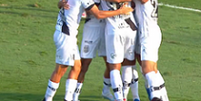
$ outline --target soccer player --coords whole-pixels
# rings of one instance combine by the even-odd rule
[[[76,89],[73,98],[74,101],[78,101],[81,89],[82,89],[83,84],[86,73],[92,60],[92,59],[96,57],[96,53],[98,50],[98,55],[104,59],[106,65],[106,69],[104,75],[104,81],[103,86],[104,84],[102,95],[105,98],[111,101],[114,101],[114,98],[110,91],[110,81],[108,64],[106,61],[106,57],[105,42],[105,20],[103,19],[98,19],[93,16],[95,15],[93,15],[88,12],[86,12],[87,15],[83,30],[82,42],[81,47],[81,58],[82,68],[78,78],[77,88]],[[101,9],[100,5],[99,7],[101,1],[99,0],[94,0],[95,4]]]
[[[144,75],[146,81],[149,87],[150,93],[150,97],[151,101],[169,101],[167,94],[166,87],[165,89],[165,84],[164,80],[159,71],[157,68],[158,52],[159,46],[160,48],[161,38],[161,31],[157,23],[158,13],[158,1],[156,0],[132,0],[135,2],[135,6],[136,14],[139,24],[140,37],[141,53],[141,63],[142,71]]]
[[[134,9],[127,7],[126,8],[124,4],[120,9],[113,11],[100,11],[94,3],[93,0],[68,0],[68,5],[69,3],[70,7],[67,11],[63,7],[60,11],[58,15],[56,27],[56,30],[54,34],[54,40],[56,48],[56,65],[55,69],[52,74],[52,75],[49,80],[46,92],[43,101],[52,101],[58,87],[59,87],[59,83],[61,78],[64,74],[69,66],[70,67],[71,67],[68,77],[66,81],[66,93],[64,99],[66,101],[71,101],[73,98],[73,93],[75,90],[77,82],[77,79],[81,69],[81,64],[80,57],[77,45],[77,38],[76,38],[78,31],[77,31],[82,14],[86,8],[90,13],[95,15],[98,19],[114,16],[114,15],[125,14],[132,11]],[[65,0],[63,0],[59,2],[65,2]]]
[[[140,100],[138,90],[138,73],[136,69],[136,59],[140,65],[141,63],[139,56],[140,57],[139,53],[140,55],[140,45],[138,44],[139,42],[139,35],[138,31],[136,31],[138,32],[133,34],[137,34],[137,36],[135,46],[135,59],[132,61],[130,61],[125,64],[125,62],[122,63],[122,73],[123,89],[123,93],[124,101],[127,101],[127,97],[130,87],[131,89],[133,99],[133,101],[138,101]],[[136,17],[134,16],[135,12],[135,9],[133,13],[133,15],[135,20],[135,24],[136,28],[138,26],[137,23]],[[131,1],[131,7],[134,8],[135,8],[135,5],[133,1]]]
[[[136,36],[136,29],[134,23],[134,19],[132,15],[132,13],[128,14],[130,15],[120,15],[106,18],[105,38],[106,42],[106,54],[108,65],[110,69],[110,77],[112,89],[113,89],[116,101],[123,101],[123,97],[122,88],[123,87],[120,73],[121,65],[121,64],[124,60],[124,64],[128,63],[130,61],[134,60],[134,47]],[[127,2],[123,0],[102,0],[101,5],[104,11],[105,10],[110,11],[118,9],[122,4],[125,4],[122,2]]]
[[[140,101],[140,99],[138,91],[138,74],[136,66],[136,61],[138,61],[139,65],[141,65],[140,56],[140,55],[139,51],[140,47],[138,43],[139,43],[138,36],[138,32],[137,34],[137,38],[135,46],[135,59],[133,61],[125,62],[127,63],[123,62],[122,65],[122,75],[123,89],[123,93],[124,101],[127,101],[127,96],[129,92],[130,87],[131,89],[133,100],[134,101]]]
[[[134,61],[130,61],[125,64],[123,61],[122,66],[122,75],[123,89],[123,93],[124,101],[127,101],[127,97],[129,90],[130,87],[131,89],[133,100],[134,101],[140,101],[138,90],[138,73],[136,69],[136,63],[135,61],[137,60],[132,60]]]
[[[106,68],[107,66],[106,58],[105,41],[105,33],[104,35],[105,27],[105,20],[103,19],[97,19],[92,15],[88,12],[87,11],[87,15],[83,30],[82,42],[81,47],[81,58],[82,68],[78,78],[78,82],[76,90],[75,89],[74,100],[76,100],[77,101],[80,94],[81,89],[83,85],[84,80],[86,73],[88,70],[90,64],[92,60],[92,59],[96,57],[96,53],[98,50],[98,56],[103,57],[104,60],[106,64]],[[104,97],[110,100],[111,101],[115,100],[114,99],[113,95],[112,95],[108,86],[109,84],[110,86],[110,82],[107,82],[109,78],[109,69],[106,69],[105,73],[104,82],[106,83],[106,87],[108,87],[108,89],[105,89],[103,93],[102,92],[103,97]],[[96,1],[96,4],[97,6],[101,3]]]

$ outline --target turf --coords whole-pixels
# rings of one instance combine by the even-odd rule
[[[161,2],[166,4],[170,4],[173,5],[186,7],[191,8],[197,9],[201,9],[201,5],[199,4],[200,0],[193,0],[189,1],[185,0],[158,0],[158,2],[160,2],[161,4]]]
[[[0,41],[0,82],[0,101],[39,101],[43,99],[47,85],[48,80],[55,66],[55,47],[53,41],[53,35],[58,11],[57,6],[57,1],[52,1],[30,0],[32,1],[24,0],[0,0],[0,34],[1,32]],[[158,67],[166,82],[166,85],[170,101],[200,101],[201,98],[200,93],[201,92],[200,85],[201,58],[201,39],[201,18],[200,20],[201,13],[183,10],[181,10],[160,6],[159,11],[159,24],[163,33],[163,40],[160,48],[159,55]],[[101,97],[102,83],[102,79],[105,66],[102,59],[97,57],[93,60],[86,77],[80,98],[83,101],[108,101]],[[189,2],[182,0],[160,0],[160,2],[181,6],[201,9],[198,0],[194,0]],[[59,101],[63,100],[65,89],[65,80],[67,76],[67,72],[62,79],[58,90],[54,99],[54,101]],[[142,77],[140,74],[139,90],[141,101],[148,101],[145,89],[144,88],[144,82]],[[82,20],[78,36],[80,46],[83,24],[84,20]],[[129,95],[129,101],[131,100],[131,95]]]

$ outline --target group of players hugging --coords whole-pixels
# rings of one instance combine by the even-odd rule
[[[56,58],[55,60],[56,64],[55,69],[50,77],[43,101],[53,101],[53,98],[59,86],[60,80],[65,73],[68,67],[71,67],[66,82],[65,94],[64,101],[79,101],[80,92],[83,85],[85,75],[93,58],[95,58],[97,51],[99,56],[103,58],[106,66],[103,79],[103,85],[102,96],[111,101],[128,101],[127,97],[130,88],[132,93],[132,101],[141,101],[138,92],[138,73],[136,67],[136,61],[139,63],[140,69],[145,81],[145,87],[150,101],[169,101],[164,80],[157,68],[158,52],[161,42],[161,31],[157,23],[158,15],[158,0],[61,0],[57,3],[60,10],[57,19],[56,29],[53,36],[56,49]],[[87,15],[83,30],[81,47],[79,52],[77,40],[78,29],[82,15],[86,10]],[[111,93],[110,86],[113,91],[113,94]],[[102,69],[101,67],[96,69]]]

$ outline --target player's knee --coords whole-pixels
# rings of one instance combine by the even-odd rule
[[[68,66],[64,65],[61,65],[57,64],[55,70],[54,69],[54,74],[59,75],[63,75],[66,71]]]
[[[131,65],[135,65],[136,63],[136,61],[134,60],[130,60],[124,59],[124,61],[122,63],[123,66]]]
[[[86,59],[82,58],[81,63],[82,64],[81,71],[82,73],[86,73],[88,70],[88,68],[92,60],[93,59]]]
[[[154,71],[157,72],[157,68],[156,70],[155,67],[156,63],[151,61],[143,61],[142,64],[142,70],[145,75],[146,73]]]
[[[80,62],[76,62],[72,68],[74,71],[79,72],[81,71],[81,63]]]
[[[81,71],[82,73],[86,73],[88,70],[88,66],[82,66]]]

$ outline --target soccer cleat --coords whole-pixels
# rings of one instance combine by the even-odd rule
[[[138,99],[134,99],[134,101],[141,101]]]
[[[80,96],[74,93],[73,96],[73,100],[71,101],[81,101],[79,100],[78,100],[78,96]]]
[[[162,101],[162,100],[156,97],[155,97],[150,101]]]
[[[111,101],[115,101],[115,100],[112,94],[110,93],[112,92],[108,92],[106,93],[102,92],[102,96],[106,99],[110,100]]]
[[[46,101],[45,97],[42,101]]]

